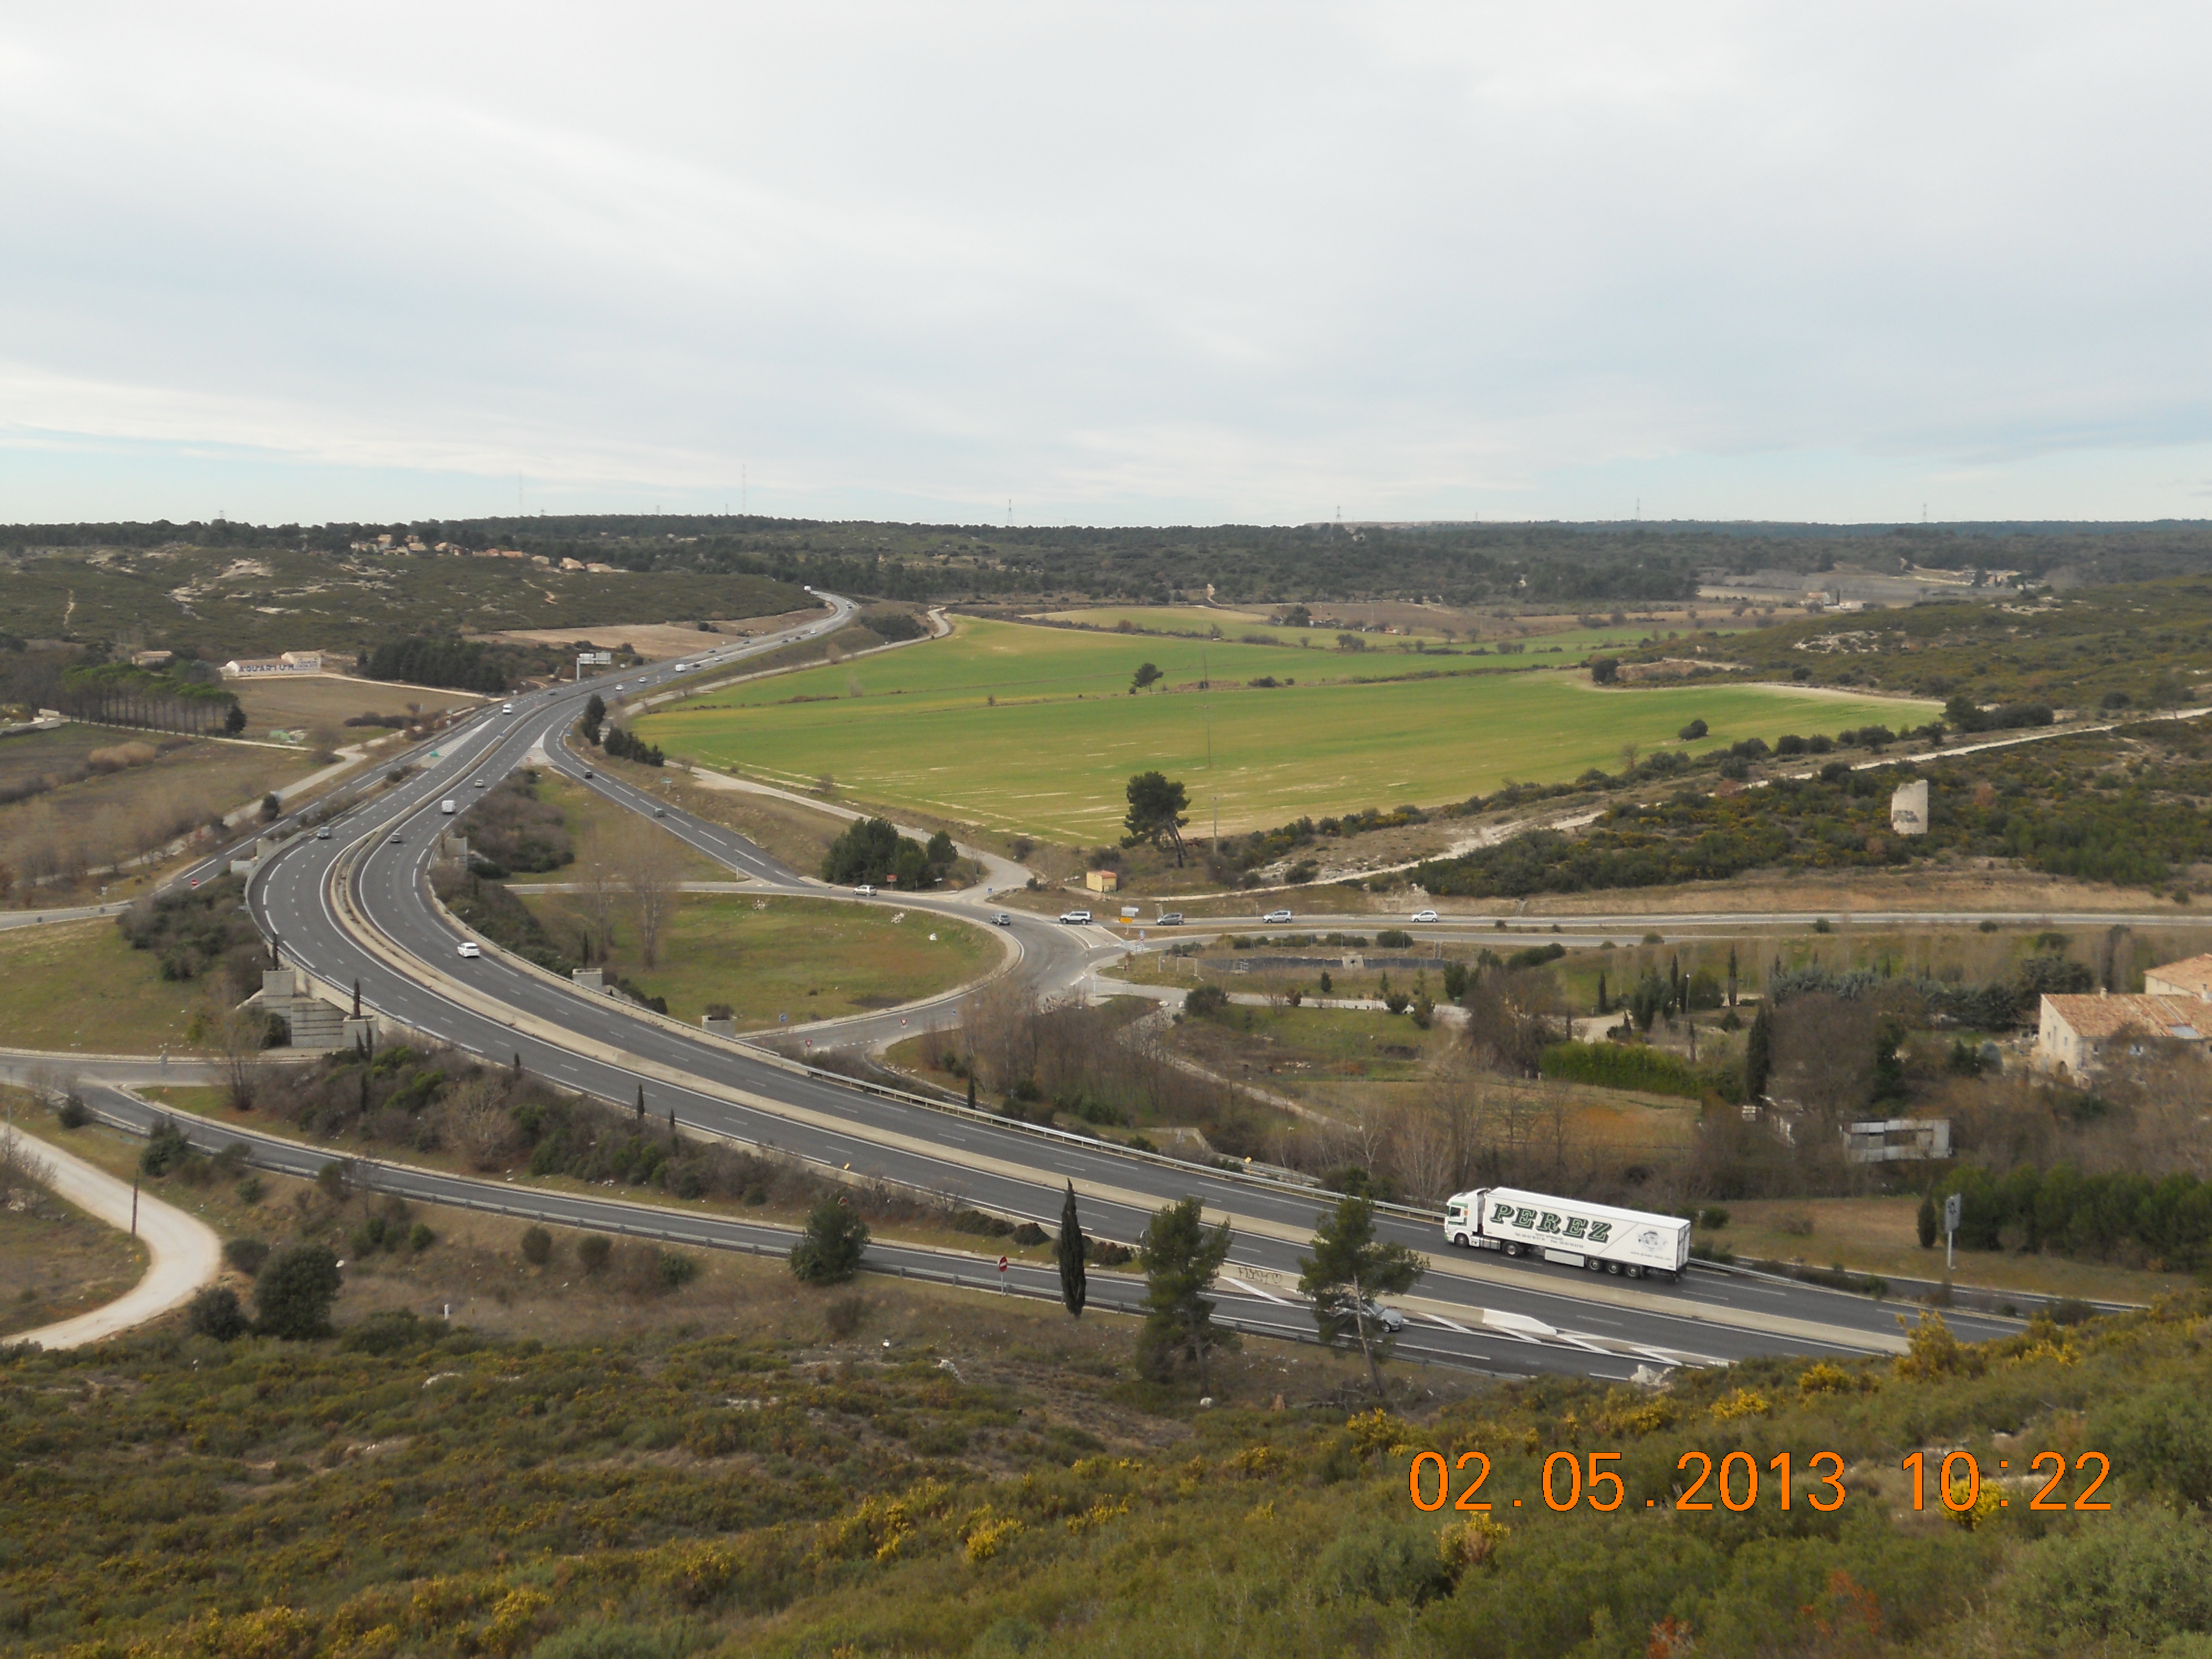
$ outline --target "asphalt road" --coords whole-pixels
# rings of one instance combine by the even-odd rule
[[[294,959],[336,986],[361,981],[365,1002],[382,1014],[496,1063],[521,1062],[568,1087],[628,1105],[644,1081],[647,1111],[693,1129],[782,1151],[837,1170],[960,1195],[995,1212],[1054,1224],[1066,1180],[1085,1194],[1086,1225],[1103,1237],[1133,1242],[1158,1204],[1193,1192],[1239,1225],[1236,1275],[1279,1297],[1322,1203],[1322,1195],[1107,1147],[1074,1136],[885,1097],[826,1076],[799,1074],[746,1049],[657,1021],[608,998],[577,992],[493,953],[466,963],[456,957],[457,937],[428,902],[422,876],[442,819],[436,805],[478,774],[502,774],[538,747],[558,754],[557,730],[595,683],[535,696],[514,717],[490,715],[443,740],[420,775],[341,819],[329,841],[297,838],[272,856],[251,884],[255,912]],[[1626,1285],[1565,1268],[1447,1250],[1434,1224],[1394,1217],[1386,1231],[1431,1254],[1435,1267],[1408,1305],[1435,1309],[1440,1342],[1469,1344],[1468,1363],[1486,1363],[1510,1328],[1512,1346],[1547,1346],[1580,1355],[1579,1368],[1613,1376],[1648,1360],[1877,1350],[1896,1343],[1893,1310],[1862,1297],[1695,1270],[1680,1285]],[[374,830],[349,881],[353,903],[414,961],[398,971],[341,926],[324,881],[334,857]],[[806,886],[732,833],[669,810],[660,824],[767,884]],[[1082,933],[1037,920],[1014,930],[1026,950]],[[2013,1328],[2005,1321],[1954,1315],[1961,1335],[1983,1338]]]

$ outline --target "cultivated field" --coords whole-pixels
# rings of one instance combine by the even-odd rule
[[[658,661],[702,653],[750,637],[798,625],[823,615],[820,606],[772,615],[738,619],[709,618],[711,631],[688,622],[609,623],[580,627],[516,629],[477,636],[493,641],[535,645],[566,645],[586,640],[599,650],[627,647],[647,661]]]
[[[882,903],[694,894],[680,897],[660,939],[658,966],[647,970],[638,957],[635,927],[618,919],[615,949],[606,966],[652,995],[665,996],[672,1016],[695,1023],[710,1003],[729,1003],[742,1030],[775,1027],[785,1015],[790,1026],[878,1009],[951,988],[986,972],[1000,959],[999,949],[986,930]],[[574,937],[580,925],[577,901],[568,896],[525,893],[522,899],[558,939]]]
[[[1779,687],[1734,684],[1597,691],[1579,674],[1495,672],[1420,678],[1442,665],[1412,653],[1335,652],[1091,634],[967,621],[946,641],[738,687],[638,720],[637,732],[677,755],[803,788],[825,775],[860,799],[908,804],[957,821],[1073,842],[1104,842],[1118,836],[1127,776],[1156,766],[1189,784],[1194,825],[1208,823],[1217,799],[1224,831],[1377,805],[1440,804],[1494,790],[1505,781],[1569,779],[1592,767],[1617,768],[1624,742],[1650,750],[1675,743],[1677,729],[1696,717],[1711,727],[1698,745],[1925,718],[1935,705],[1878,699],[1808,700]],[[1164,690],[1127,696],[1131,672],[1148,659],[1163,670]],[[1248,682],[1267,675],[1299,683],[1262,690]],[[1212,675],[1212,694],[1195,693],[1200,673]]]
[[[235,693],[248,718],[247,733],[259,736],[272,729],[340,728],[344,719],[368,713],[403,716],[414,709],[425,714],[477,704],[484,700],[470,693],[431,690],[331,676],[290,679],[230,680],[224,684]],[[341,740],[381,735],[376,731],[346,732]]]
[[[15,878],[5,902],[16,907],[70,902],[85,872],[137,856],[314,769],[308,750],[210,740],[188,740],[161,752],[165,734],[73,725],[0,744],[0,763],[12,787],[24,787],[42,776],[54,779],[57,787],[0,806],[0,860]],[[122,769],[86,773],[86,763],[111,755]]]

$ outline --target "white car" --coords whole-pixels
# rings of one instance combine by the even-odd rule
[[[1086,925],[1093,921],[1092,912],[1087,909],[1075,909],[1063,913],[1059,918],[1060,922],[1066,925]]]
[[[511,702],[503,703],[502,713],[507,714],[513,714],[515,711],[515,705]]]
[[[1001,911],[995,914],[992,919],[994,925],[1002,927],[1011,927],[1013,921],[1008,913]]]
[[[1287,908],[1279,908],[1267,913],[1262,920],[1265,924],[1289,924],[1294,921],[1293,912]]]
[[[862,884],[855,886],[853,890],[857,896],[872,897],[877,896],[877,890],[874,885],[868,884]]]
[[[323,826],[317,829],[315,839],[331,839],[331,831],[328,826]]]
[[[1439,913],[1431,908],[1414,913],[1410,919],[1413,923],[1434,923],[1440,921]]]
[[[480,958],[482,955],[481,946],[474,941],[464,941],[459,945],[459,955],[465,958]]]

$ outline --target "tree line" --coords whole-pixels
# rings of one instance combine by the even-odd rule
[[[89,722],[204,735],[219,732],[235,735],[247,722],[234,692],[223,686],[197,682],[173,672],[144,670],[125,662],[70,666],[60,673],[57,695],[61,712]]]

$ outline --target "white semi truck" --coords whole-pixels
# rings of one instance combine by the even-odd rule
[[[1638,1279],[1650,1275],[1678,1276],[1689,1260],[1692,1224],[1689,1220],[1500,1187],[1474,1189],[1452,1196],[1448,1201],[1443,1230],[1447,1243],[1459,1247],[1499,1249],[1510,1255],[1539,1255],[1549,1261]]]

